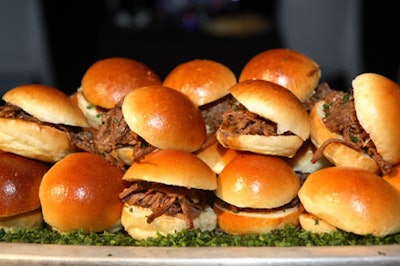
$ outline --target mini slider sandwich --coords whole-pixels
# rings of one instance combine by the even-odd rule
[[[212,230],[216,228],[217,220],[211,205],[212,192],[216,189],[216,175],[208,165],[194,155],[185,151],[170,149],[156,151],[145,156],[142,160],[133,163],[124,175],[123,179],[130,182],[130,186],[120,193],[120,198],[124,203],[121,220],[125,230],[135,239],[144,239],[161,235],[173,234],[186,229]]]
[[[278,84],[269,81],[261,80],[249,80],[240,82],[230,88],[230,92],[236,100],[236,103],[228,110],[224,113],[222,122],[216,133],[216,138],[224,147],[239,150],[249,151],[262,154],[290,157],[294,156],[305,140],[309,139],[310,131],[310,123],[308,114],[305,108],[299,99],[290,91]]]
[[[357,76],[352,83],[352,91],[347,92],[337,91],[329,94],[322,100],[316,103],[310,112],[311,130],[310,138],[314,144],[318,148],[312,161],[316,163],[322,154],[334,165],[356,167],[376,173],[385,175],[390,173],[392,166],[400,162],[400,132],[399,128],[400,122],[400,86],[393,81],[381,75],[373,73],[364,73]]]
[[[89,126],[84,114],[70,97],[54,87],[38,84],[26,84],[14,88],[8,91],[3,96],[6,105],[0,106],[0,149],[9,152],[17,154],[25,157],[53,163],[61,159],[70,153],[76,151],[75,147],[70,143],[69,134],[73,132],[77,132]]]

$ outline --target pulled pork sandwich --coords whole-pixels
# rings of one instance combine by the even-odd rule
[[[346,92],[338,91],[328,94],[325,99],[315,104],[310,113],[311,127],[311,140],[318,149],[312,161],[317,162],[322,154],[336,166],[351,166],[365,169],[378,174],[386,174],[390,173],[392,166],[400,162],[400,132],[398,127],[400,123],[400,86],[384,76],[373,73],[364,73],[357,76],[352,83],[352,91]]]
[[[0,228],[6,230],[17,229],[27,229],[35,227],[41,227],[43,224],[43,219],[39,197],[39,187],[43,176],[51,166],[43,162],[27,158],[14,154],[0,151]]]
[[[300,218],[301,226],[306,230],[317,232],[335,230],[339,229],[361,235],[384,236],[400,232],[400,193],[380,176],[367,170],[352,167],[338,166],[332,166],[317,171],[309,175],[298,192],[298,196],[305,210],[304,215],[311,215],[311,217],[305,219],[305,224]]]
[[[310,98],[313,94],[319,83],[321,72],[320,66],[313,60],[307,56],[295,50],[284,48],[276,48],[272,49],[266,50],[257,54],[250,59],[242,69],[239,78],[239,82],[245,81],[245,80],[258,79],[274,82],[288,89],[293,93],[303,102]]]
[[[88,68],[84,74],[80,86],[74,96],[79,106],[84,113],[92,127],[97,128],[101,126],[101,114],[117,105],[131,90],[145,86],[156,85],[161,85],[162,82],[158,75],[148,66],[141,62],[134,59],[122,57],[111,57],[103,59],[97,61]]]
[[[245,153],[237,156],[227,164],[218,177],[215,194],[217,198],[214,203],[214,210],[218,218],[218,225],[221,230],[229,234],[236,235],[240,235],[266,233],[276,229],[281,229],[288,225],[298,226],[299,222],[299,215],[302,211],[297,195],[300,185],[300,181],[289,164],[280,157],[250,153]]]
[[[142,160],[133,163],[124,175],[123,179],[129,181],[131,185],[120,193],[120,198],[124,203],[121,220],[125,230],[135,239],[145,239],[151,237],[156,237],[160,234],[164,235],[176,233],[185,229],[191,229],[212,230],[216,228],[216,216],[211,206],[212,191],[216,189],[216,175],[208,165],[191,153],[185,151],[170,149],[156,151],[147,155]]]
[[[200,111],[188,97],[181,93],[173,89],[159,85],[138,88],[128,93],[121,103],[101,115],[102,123],[98,130],[88,130],[71,135],[71,139],[72,143],[82,150],[102,155],[105,159],[123,169],[134,161],[157,149],[174,148],[192,152],[201,148],[207,137],[204,120],[201,115]]]
[[[164,80],[163,85],[177,90],[188,96],[200,109],[204,118],[208,135],[213,135],[221,123],[221,119],[222,113],[228,109],[233,101],[231,96],[229,93],[229,88],[238,82],[232,70],[220,62],[208,59],[194,59],[180,64],[177,66],[168,74]]]
[[[122,229],[120,221],[120,217],[122,209],[122,203],[119,198],[119,193],[123,190],[126,185],[122,178],[124,172],[109,163],[99,155],[85,152],[76,152],[67,156],[52,166],[43,177],[39,189],[39,197],[42,208],[43,216],[44,220],[52,229],[63,233],[77,230],[81,230],[85,233],[109,231],[114,232]]]
[[[85,117],[77,105],[72,101],[70,97],[58,89],[44,85],[38,84],[26,84],[14,88],[8,91],[3,95],[4,105],[0,107],[0,149],[26,157],[52,163],[59,160],[75,150],[70,143],[68,136],[70,132],[76,132],[84,128],[89,126]]]
[[[223,120],[219,128],[216,133],[217,140],[225,147],[238,150],[244,150],[263,154],[293,157],[306,139],[308,139],[310,134],[310,123],[308,113],[298,98],[290,91],[278,84],[269,81],[261,80],[248,80],[238,83],[230,88],[230,92],[236,100],[235,104],[223,114]]]

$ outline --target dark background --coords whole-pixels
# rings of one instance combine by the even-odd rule
[[[48,0],[37,0],[43,22],[43,29],[52,72],[52,85],[68,93],[72,93],[80,86],[80,82],[87,68],[96,61],[110,56],[125,56],[141,61],[156,71],[162,79],[179,63],[196,58],[207,58],[216,60],[230,67],[238,77],[242,67],[251,57],[260,52],[271,48],[282,47],[297,49],[288,45],[282,37],[277,20],[277,10],[279,1],[269,0],[264,1],[254,0],[197,0],[192,1],[140,0],[60,1]],[[399,82],[399,67],[400,63],[399,50],[400,45],[398,36],[400,1],[394,0],[359,0],[359,15],[353,19],[360,23],[359,31],[360,37],[359,52],[361,56],[359,71],[379,73]],[[248,33],[232,34],[228,32],[224,35],[211,33],[204,28],[204,23],[227,16],[240,18],[241,14],[249,14],[262,20],[266,27]],[[335,87],[349,86],[350,78],[341,72],[325,74],[322,64],[323,79]],[[45,82],[39,77],[33,77],[27,82]],[[344,36],[334,36],[339,42]],[[319,4],[324,1],[306,1]],[[19,20],[20,14],[16,14],[14,19]],[[316,23],[327,23],[322,19]],[[329,32],[327,27],[327,37]]]

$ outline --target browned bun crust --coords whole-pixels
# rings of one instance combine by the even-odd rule
[[[353,149],[341,143],[334,142],[325,147],[323,154],[331,163],[337,166],[344,166],[355,167],[367,170],[371,172],[378,173],[379,171],[378,165],[376,163],[369,155],[364,152],[360,152]],[[324,142],[330,139],[338,139],[343,140],[343,136],[329,130],[324,123],[322,119],[324,115],[323,107],[326,101],[320,101],[315,104],[311,110],[310,113],[311,131],[310,138],[316,147],[320,147]]]
[[[214,206],[214,210],[217,216],[218,227],[227,234],[235,235],[258,234],[267,233],[276,229],[283,229],[287,225],[297,226],[299,223],[299,215],[301,212],[301,207],[297,205],[293,207],[274,211],[246,212],[238,211],[240,212],[234,212],[226,209],[217,203]]]
[[[400,132],[399,128],[400,122],[400,85],[393,81],[381,75],[373,73],[362,73],[355,78],[352,83],[354,98],[354,103],[356,114],[360,124],[369,135],[376,147],[379,154],[387,161],[394,165],[400,162]]]
[[[311,97],[319,82],[321,74],[320,66],[310,58],[299,52],[291,49],[283,48],[276,48],[264,51],[257,54],[250,59],[243,68],[239,78],[239,82],[245,81],[245,80],[258,79],[266,80],[277,83],[293,92],[302,102]]]
[[[352,167],[346,167],[334,166],[319,170],[309,175],[299,190],[298,196],[306,211],[314,215],[320,219],[342,230],[361,235],[371,234],[375,236],[384,236],[400,232],[400,193],[392,186],[376,174],[366,170]]]
[[[39,188],[43,175],[47,172],[50,167],[48,164],[10,153],[4,152],[0,152],[0,192],[0,216],[1,218],[13,216],[30,212],[34,210],[40,209],[40,201],[38,196]]]
[[[123,179],[129,181],[141,180],[149,182],[156,182],[171,185],[207,190],[216,190],[216,175],[210,167],[204,162],[193,154],[185,151],[173,149],[164,149],[162,150],[157,150],[147,155],[141,160],[133,163],[124,174]]]
[[[55,88],[44,85],[36,84],[26,84],[14,88],[10,90],[3,95],[3,99],[7,104],[11,104],[18,107],[35,118],[39,120],[39,123],[33,120],[28,120],[11,117],[0,118],[0,149],[26,157],[47,162],[55,162],[74,151],[70,144],[69,139],[66,133],[51,124],[56,124],[80,127],[88,127],[89,125],[84,115],[71,97],[67,95]]]
[[[383,175],[383,179],[393,186],[394,187],[399,191],[400,191],[400,164],[396,164],[398,165],[393,166],[392,171],[389,173],[391,174]]]
[[[277,135],[265,136],[266,135],[242,134],[235,133],[222,127],[217,130],[216,135],[219,142],[225,147],[233,149],[250,151],[263,154],[293,157],[305,140],[309,138],[310,132],[310,123],[308,113],[298,98],[288,90],[278,84],[269,81],[261,80],[249,80],[238,83],[231,87],[230,91],[233,96],[251,112],[277,124]],[[293,134],[287,135],[283,134],[290,131]]]
[[[215,192],[216,196],[222,200],[232,205],[243,208],[268,208],[268,209],[280,207],[292,201],[297,195],[300,185],[300,181],[296,174],[288,163],[280,157],[249,153],[245,153],[238,155],[227,164],[220,174],[217,181],[217,188]]]
[[[240,151],[227,148],[223,147],[216,139],[214,135],[211,135],[208,140],[206,144],[198,151],[194,154],[198,157],[211,167],[216,174],[219,174],[226,165],[235,157],[240,153]]]
[[[232,70],[220,62],[208,59],[196,59],[187,61],[178,65],[168,74],[164,80],[163,85],[177,90],[188,96],[198,107],[221,98],[229,94],[229,88],[237,82],[236,77]]]
[[[125,120],[131,130],[140,136],[153,146],[162,149],[172,148],[173,149],[179,149],[191,152],[198,150],[207,139],[205,123],[200,111],[196,105],[187,97],[183,94],[173,89],[159,85],[139,88],[132,91],[125,97],[122,106],[122,112]]]
[[[122,203],[119,197],[119,193],[124,189],[125,185],[122,179],[123,173],[120,169],[108,163],[105,159],[98,155],[85,152],[77,152],[67,156],[52,166],[48,172],[43,177],[39,190],[39,196],[42,208],[43,215],[45,222],[55,230],[62,232],[66,232],[81,229],[85,232],[99,232],[112,229],[119,222],[122,209]]]
[[[91,104],[108,109],[112,108],[128,93],[132,90],[140,87],[154,85],[161,85],[162,82],[158,75],[148,66],[141,62],[130,58],[118,57],[110,57],[98,61],[91,65],[86,71],[82,79],[81,87],[84,95]]]

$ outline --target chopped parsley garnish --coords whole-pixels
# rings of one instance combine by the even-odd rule
[[[149,238],[145,240],[136,240],[122,231],[115,233],[104,232],[100,233],[92,233],[86,234],[81,231],[76,231],[62,234],[49,228],[29,229],[18,229],[7,231],[0,229],[0,242],[54,244],[73,245],[112,246],[131,246],[154,247],[225,247],[232,246],[255,247],[278,247],[301,246],[326,246],[349,245],[369,245],[400,244],[400,233],[382,237],[377,237],[369,235],[362,236],[342,231],[338,231],[327,233],[313,233],[297,227],[288,226],[284,229],[274,230],[268,233],[263,234],[239,236],[229,235],[218,230],[209,231],[193,230],[184,230],[173,235],[164,236],[160,235],[155,238]]]

